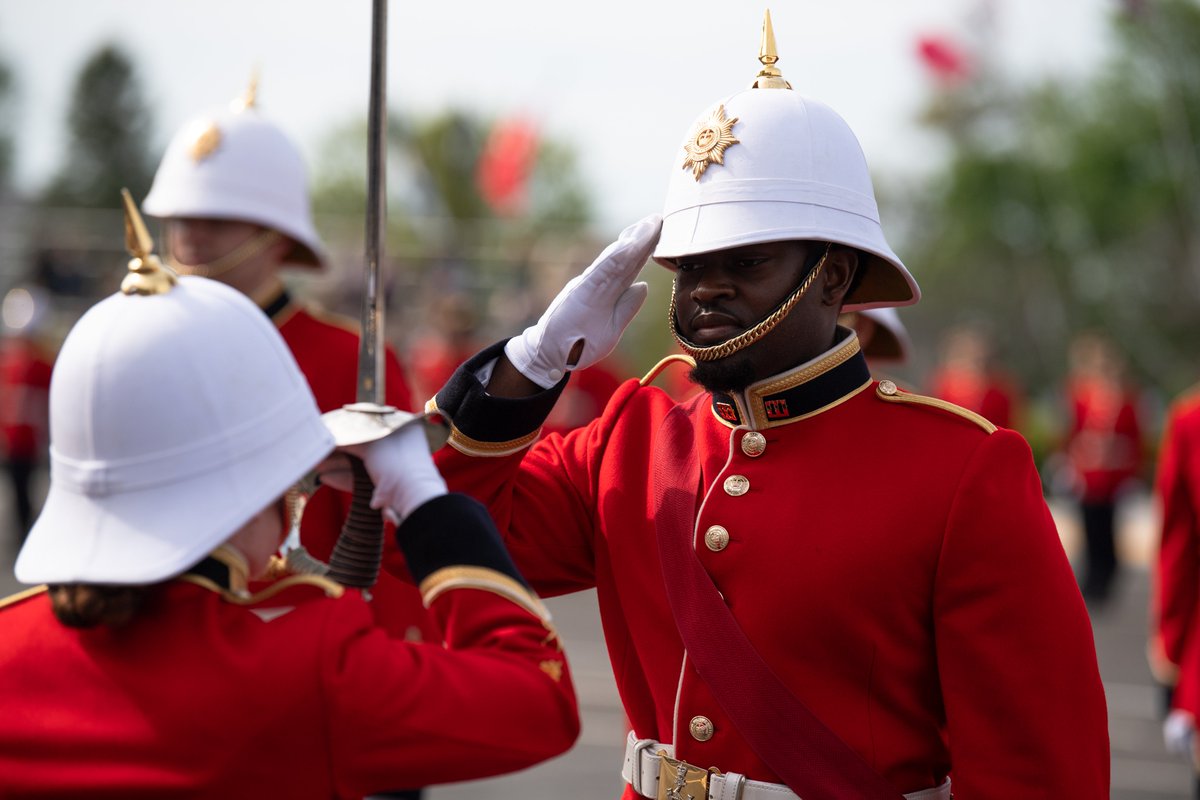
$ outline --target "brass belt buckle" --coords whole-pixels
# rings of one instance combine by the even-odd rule
[[[666,750],[656,752],[660,759],[657,800],[707,800],[708,783],[710,774],[722,774],[714,768],[702,769],[685,762],[668,757]]]

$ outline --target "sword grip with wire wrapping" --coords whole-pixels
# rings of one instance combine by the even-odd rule
[[[350,455],[349,459],[353,474],[353,493],[351,506],[340,535],[330,557],[328,577],[348,587],[366,589],[374,585],[379,575],[383,546],[384,525],[382,513],[369,507],[374,490],[374,486],[362,461]]]

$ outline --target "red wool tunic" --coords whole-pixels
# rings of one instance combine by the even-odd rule
[[[1046,504],[1028,446],[1020,435],[950,409],[904,399],[872,382],[853,335],[822,357],[734,396],[705,394],[689,403],[703,475],[694,548],[710,577],[757,651],[806,706],[901,793],[935,787],[951,774],[957,800],[993,798],[1108,798],[1109,762],[1106,709],[1088,617]],[[618,688],[635,735],[675,745],[677,759],[771,783],[780,781],[743,738],[688,661],[668,605],[653,520],[652,481],[661,422],[676,403],[664,391],[632,380],[622,385],[598,420],[564,437],[550,436],[531,446],[516,423],[523,401],[486,396],[471,372],[499,352],[495,347],[466,364],[436,402],[454,418],[455,433],[438,461],[451,486],[486,502],[520,568],[538,592],[557,594],[595,587]],[[751,456],[742,444],[752,429],[766,436],[763,453]],[[711,721],[712,738],[695,739],[690,723],[699,716]]]
[[[1178,683],[1172,699],[1174,706],[1200,716],[1200,391],[1193,390],[1176,401],[1170,410],[1160,452],[1156,488],[1162,516],[1156,592],[1154,598],[1151,661],[1157,678],[1167,685]]]
[[[360,593],[308,575],[287,577],[251,598],[230,590],[238,581],[221,579],[222,549],[195,570],[158,588],[135,621],[122,628],[73,629],[58,623],[43,589],[0,603],[0,681],[4,694],[4,713],[0,715],[0,797],[170,798],[355,798],[392,789],[476,778],[526,767],[567,750],[579,732],[574,693],[559,642],[539,601],[509,573],[447,558],[423,575],[422,589],[446,643],[410,643],[391,638],[375,622]],[[461,494],[432,501],[413,514],[426,517],[428,550],[450,550],[444,540],[469,533],[451,513]]]

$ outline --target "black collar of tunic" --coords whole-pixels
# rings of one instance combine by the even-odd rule
[[[830,350],[813,360],[782,373],[757,382],[739,392],[712,392],[712,412],[718,421],[730,428],[742,426],[754,429],[764,429],[787,424],[818,414],[837,405],[871,384],[871,375],[855,332],[839,327],[840,341]]]

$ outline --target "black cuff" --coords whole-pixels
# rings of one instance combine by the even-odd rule
[[[491,360],[502,357],[506,339],[484,349],[460,366],[436,396],[435,401],[438,409],[450,418],[458,432],[472,440],[487,443],[511,442],[536,432],[543,424],[569,380],[569,373],[552,388],[522,399],[490,396],[474,374]]]
[[[396,532],[396,539],[415,582],[419,585],[431,574],[443,568],[462,566],[484,567],[504,574],[528,587],[502,543],[494,522],[482,504],[464,494],[450,493],[425,502],[404,519]]]

